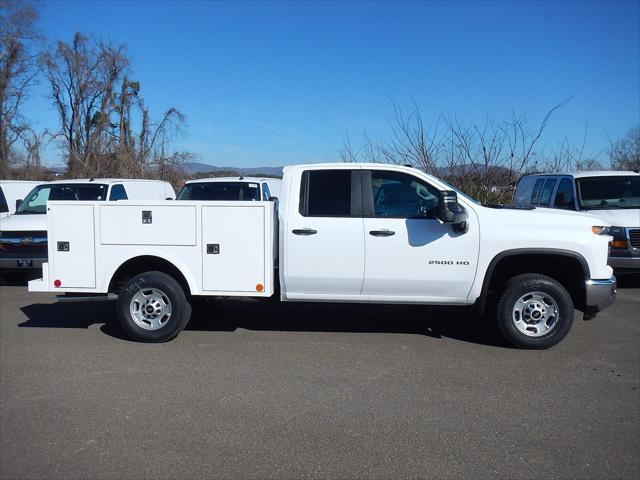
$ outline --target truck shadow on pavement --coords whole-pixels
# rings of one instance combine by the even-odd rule
[[[394,305],[371,305],[316,303],[283,303],[272,301],[226,301],[216,305],[196,304],[190,321],[185,330],[190,331],[214,332],[218,331],[229,332],[244,329],[253,331],[379,333],[422,335],[434,338],[448,338],[466,342],[499,347],[509,347],[499,334],[490,320],[480,318],[472,308],[433,307]],[[86,329],[95,324],[103,324],[100,329],[104,334],[120,339],[128,340],[117,321],[114,301],[34,304],[20,308],[29,319],[18,325],[24,328],[71,328]]]

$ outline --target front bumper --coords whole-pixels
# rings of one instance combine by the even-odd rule
[[[588,313],[597,313],[610,305],[615,299],[617,292],[617,286],[616,277],[615,276],[604,280],[596,280],[590,279],[585,282],[586,286],[585,293],[586,291],[586,309]]]
[[[47,257],[38,257],[30,255],[25,255],[15,254],[3,254],[0,258],[0,271],[19,271],[26,270],[31,271],[37,269],[41,269],[43,263],[47,262]]]
[[[608,260],[608,264],[614,269],[618,271],[624,270],[625,271],[632,272],[630,271],[640,272],[640,255],[636,256],[609,256]]]

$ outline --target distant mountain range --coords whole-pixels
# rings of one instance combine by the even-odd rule
[[[247,176],[258,176],[262,175],[269,176],[282,176],[283,167],[252,167],[248,168],[227,166],[228,167],[221,167],[198,162],[186,162],[180,166],[185,173],[193,175],[194,174],[207,174],[225,172],[233,172]]]

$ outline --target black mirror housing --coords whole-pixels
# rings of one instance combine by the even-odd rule
[[[455,191],[449,190],[444,190],[439,192],[439,199],[436,217],[444,223],[451,224],[454,226],[454,230],[458,233],[465,233],[468,227],[467,225],[468,215],[463,206],[458,203],[457,194]]]
[[[15,204],[15,209],[18,210],[18,209],[21,205],[23,201],[22,199],[16,199]]]

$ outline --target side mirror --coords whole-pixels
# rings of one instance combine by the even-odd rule
[[[15,209],[18,210],[18,209],[21,205],[23,201],[22,199],[16,199],[15,204]]]
[[[458,203],[456,191],[446,190],[439,192],[439,200],[436,217],[444,223],[452,224],[455,232],[460,234],[465,233],[468,229],[468,215],[465,209]]]
[[[278,197],[274,196],[270,196],[267,201],[276,202],[278,201]]]
[[[165,200],[173,200],[173,198],[171,197],[166,197]]]

